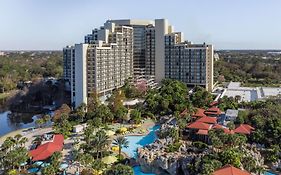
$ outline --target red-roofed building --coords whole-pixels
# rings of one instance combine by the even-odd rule
[[[63,135],[59,134],[53,136],[53,141],[49,142],[48,142],[37,147],[36,149],[29,151],[29,155],[32,157],[32,161],[44,160],[50,157],[54,152],[61,151],[63,149],[64,139]]]
[[[211,127],[211,125],[209,124],[197,121],[196,121],[192,123],[187,126],[187,128],[192,129],[198,129],[199,130],[200,129],[205,130],[209,130]]]
[[[189,137],[190,137],[195,140],[200,140],[206,142],[208,142],[208,130],[210,130],[212,126],[211,124],[201,122],[197,121],[196,121],[192,123],[187,126],[187,127],[189,130]]]
[[[212,124],[216,124],[217,122],[217,118],[215,117],[211,117],[206,116],[202,117],[195,121],[200,122]]]
[[[200,108],[197,108],[196,110],[196,114],[195,112],[192,116],[197,118],[199,117],[203,117],[207,116],[204,114],[205,110]]]
[[[219,108],[215,107],[212,107],[210,108],[206,111],[205,112],[206,115],[209,116],[214,116],[215,117],[221,114],[221,110]]]
[[[241,170],[237,168],[230,165],[227,165],[219,169],[212,173],[212,175],[252,175],[249,172]]]
[[[235,130],[230,130],[229,128],[225,128],[223,129],[225,134],[235,134],[234,131]]]
[[[208,130],[205,130],[199,129],[197,133],[195,134],[202,135],[208,135]]]
[[[251,126],[247,124],[242,124],[240,125],[235,129],[234,130],[235,133],[244,134],[248,135],[252,133],[252,131],[256,128],[254,128]]]
[[[222,125],[218,124],[214,124],[212,127],[212,129],[224,129],[224,127]]]

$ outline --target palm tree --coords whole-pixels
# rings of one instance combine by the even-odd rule
[[[22,135],[20,134],[18,134],[14,136],[15,142],[15,146],[18,147],[19,147],[20,139],[21,141]]]
[[[121,151],[123,147],[126,148],[130,147],[129,146],[129,141],[124,136],[120,136],[116,138],[115,137],[113,144],[114,145],[118,146],[119,148],[119,161],[121,158]]]
[[[40,145],[42,143],[43,139],[41,136],[37,136],[32,142],[33,144]]]
[[[85,115],[87,110],[87,105],[84,103],[82,103],[76,110],[76,114],[81,118],[81,122],[85,121],[84,120]]]
[[[40,129],[42,126],[45,122],[41,117],[39,120],[38,118],[35,122],[35,123]]]
[[[60,160],[62,157],[62,153],[60,152],[55,152],[51,157],[51,164],[57,172],[58,168],[59,170]]]
[[[99,156],[99,153],[101,153],[101,157],[102,157],[102,153],[105,148],[106,148],[109,143],[109,139],[108,141],[109,138],[103,130],[101,130],[97,132],[93,140],[92,139],[92,144],[96,150],[97,158],[98,160]]]
[[[53,166],[51,165],[48,166],[43,168],[42,170],[42,174],[47,175],[55,175],[56,172]]]
[[[7,137],[3,144],[2,145],[3,148],[8,151],[11,150],[12,150],[12,149],[15,145],[15,140],[11,137]]]
[[[28,138],[26,137],[22,137],[20,141],[19,140],[19,144],[22,146],[20,147],[25,146],[25,144],[28,140]]]

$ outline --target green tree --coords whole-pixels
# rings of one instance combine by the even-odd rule
[[[87,108],[88,110],[86,111],[90,112],[94,112],[100,104],[100,101],[97,93],[96,90],[93,90],[90,94],[88,99]]]
[[[213,100],[212,95],[207,91],[203,88],[199,86],[197,86],[196,88],[195,86],[194,92],[191,96],[190,98],[192,102],[192,104],[196,107],[200,108],[209,107],[210,104]]]
[[[43,175],[55,175],[56,173],[56,172],[55,168],[51,165],[45,167],[41,170]]]
[[[242,156],[239,150],[231,148],[229,148],[224,150],[218,155],[220,155],[220,159],[221,161],[224,165],[229,164],[234,166],[238,168],[241,166],[241,160]]]
[[[133,169],[129,166],[121,164],[118,164],[108,169],[104,174],[107,175],[133,175]]]
[[[59,171],[60,164],[60,161],[62,157],[62,153],[60,152],[55,152],[51,157],[51,163],[52,167],[56,170],[54,171],[57,172]]]
[[[134,122],[134,123],[138,124],[141,123],[141,118],[142,120],[141,116],[141,112],[139,110],[135,109],[131,111],[130,117]]]
[[[122,106],[118,108],[115,113],[116,118],[120,120],[121,121],[126,121],[127,119],[128,109],[126,107]]]
[[[114,117],[110,110],[106,105],[103,104],[99,106],[96,111],[96,115],[95,116],[99,118],[101,118],[103,123],[110,122],[112,122],[114,118]]]
[[[35,123],[39,128],[41,128],[45,122],[43,118],[40,118],[36,120]]]
[[[109,138],[106,134],[104,130],[101,130],[97,132],[94,138],[91,143],[91,144],[95,150],[96,152],[96,159],[99,159],[99,155],[100,153],[101,157],[103,157],[103,153],[106,148],[108,147],[109,143]]]
[[[129,142],[124,136],[120,136],[116,138],[115,138],[113,142],[113,145],[115,145],[119,147],[119,161],[121,158],[121,154],[123,146],[124,148],[128,148],[129,146]]]
[[[61,119],[55,122],[54,126],[53,124],[54,132],[59,134],[63,134],[65,138],[69,137],[71,135],[72,127],[71,123],[69,122],[67,118],[68,118],[68,116],[64,114],[62,114]]]
[[[87,106],[85,103],[83,103],[76,109],[76,113],[79,118],[80,116],[81,122],[83,122],[86,114]]]

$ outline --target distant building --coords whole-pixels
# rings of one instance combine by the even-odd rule
[[[5,52],[0,51],[0,56],[5,56]]]
[[[279,87],[241,87],[241,83],[239,82],[230,82],[226,89],[225,88],[221,95],[221,98],[225,96],[228,97],[230,97],[237,98],[239,102],[243,101],[247,102],[259,100],[264,100],[273,97],[277,97],[281,96],[281,88]]]
[[[219,61],[220,57],[219,59],[219,55],[220,54],[216,53],[214,55],[214,61]]]

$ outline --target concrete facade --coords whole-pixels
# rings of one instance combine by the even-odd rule
[[[174,27],[170,25],[166,19],[144,20],[134,20],[126,19],[124,20],[108,20],[99,28],[92,29],[92,32],[84,37],[84,44],[80,44],[73,46],[69,46],[63,49],[64,69],[64,79],[70,81],[72,102],[75,108],[82,103],[87,103],[87,97],[94,91],[100,95],[105,96],[111,93],[111,91],[124,85],[126,79],[132,78],[137,82],[139,80],[149,82],[152,88],[156,86],[155,82],[160,83],[165,77],[182,81],[188,85],[194,86],[197,85],[203,86],[210,92],[213,87],[213,46],[205,44],[192,44],[184,40],[183,33],[179,32],[174,32]]]

